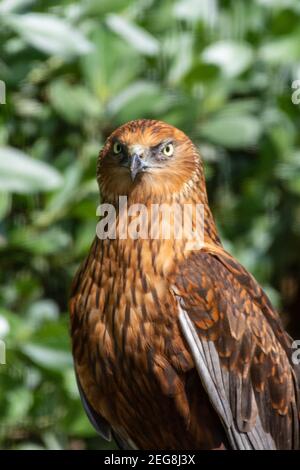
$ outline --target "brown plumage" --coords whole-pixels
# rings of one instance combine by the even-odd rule
[[[117,233],[116,239],[94,240],[89,254],[74,279],[70,304],[73,353],[78,384],[85,409],[96,429],[109,440],[112,432],[121,447],[144,449],[299,449],[299,367],[292,363],[291,339],[284,330],[278,315],[253,277],[223,249],[208,204],[202,164],[195,146],[181,131],[162,122],[147,120],[137,120],[120,127],[108,139],[99,157],[97,175],[103,202],[112,204],[117,208],[118,196],[128,196],[128,205],[142,202],[150,213],[152,203],[204,204],[204,243],[202,249],[190,250],[185,232],[182,238],[122,239]],[[121,219],[117,209],[117,225]]]

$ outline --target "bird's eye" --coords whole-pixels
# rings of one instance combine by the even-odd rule
[[[169,157],[172,156],[173,152],[174,152],[174,148],[172,144],[170,143],[166,145],[165,146],[163,149],[163,154]]]
[[[121,153],[122,149],[122,147],[120,143],[119,142],[115,142],[113,146],[113,150],[114,154],[117,154]]]

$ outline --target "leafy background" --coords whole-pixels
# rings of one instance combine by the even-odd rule
[[[300,78],[300,0],[255,0],[251,1],[183,0],[98,1],[2,0],[0,4],[0,76],[7,88],[6,104],[0,105],[0,333],[7,346],[7,365],[0,365],[0,444],[2,448],[24,448],[73,449],[110,447],[96,436],[85,416],[79,400],[73,373],[68,332],[67,300],[70,283],[76,268],[87,252],[95,232],[98,195],[95,174],[97,155],[107,135],[119,124],[138,117],[163,119],[185,130],[199,146],[205,161],[210,201],[225,245],[260,281],[281,313],[285,324],[295,338],[300,338],[300,190],[299,107],[291,102],[293,80]]]

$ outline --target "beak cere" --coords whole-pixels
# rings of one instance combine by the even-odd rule
[[[136,153],[132,155],[131,160],[130,170],[131,174],[132,181],[134,181],[136,177],[137,174],[143,171],[144,168],[146,168],[146,164],[145,163],[139,154]]]

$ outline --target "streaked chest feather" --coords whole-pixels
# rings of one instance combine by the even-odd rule
[[[90,360],[95,363],[101,361],[101,365],[109,370],[113,367],[119,367],[119,361],[128,362],[144,368],[147,361],[147,354],[153,350],[164,355],[172,354],[172,347],[171,338],[178,336],[174,330],[177,326],[177,309],[176,302],[169,288],[167,276],[176,260],[172,251],[172,241],[163,244],[158,240],[137,240],[128,242],[128,240],[102,241],[96,240],[92,248],[90,256],[83,274],[82,287],[76,301],[77,305],[76,311],[80,322],[86,333],[86,348],[82,349],[82,329],[75,333],[74,349],[79,361],[81,355],[88,353]]]
[[[76,317],[72,322],[73,352],[77,371],[89,400],[111,422],[118,422],[121,411],[121,404],[127,401],[126,396],[134,384],[137,395],[157,398],[160,392],[163,396],[178,396],[179,406],[186,413],[186,401],[182,398],[183,384],[179,376],[182,372],[193,368],[192,358],[185,347],[179,329],[177,303],[168,283],[168,274],[177,260],[172,249],[172,242],[164,243],[158,240],[119,241],[108,242],[95,240],[85,267],[79,280],[80,288],[74,300],[76,304],[74,309]],[[128,405],[131,414],[135,408]],[[113,399],[118,394],[119,400]]]

